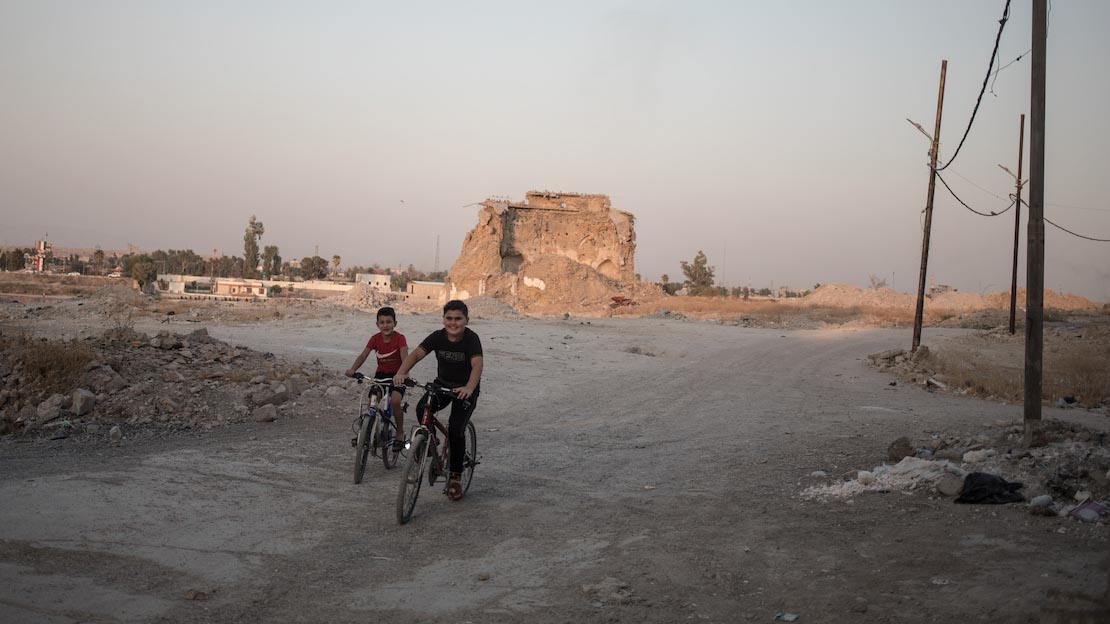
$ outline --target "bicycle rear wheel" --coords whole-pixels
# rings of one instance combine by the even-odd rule
[[[396,515],[399,524],[404,524],[408,522],[412,515],[423,480],[428,450],[427,432],[419,432],[414,434],[411,442],[408,462],[401,479],[396,502]]]
[[[363,478],[364,473],[370,448],[370,433],[372,416],[362,416],[355,447],[354,469],[353,474],[355,484],[360,484]]]

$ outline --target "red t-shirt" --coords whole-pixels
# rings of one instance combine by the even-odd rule
[[[402,363],[401,349],[407,347],[407,342],[405,336],[397,331],[393,333],[389,342],[385,342],[380,331],[371,337],[365,348],[374,350],[377,355],[377,373],[395,374],[399,369]]]

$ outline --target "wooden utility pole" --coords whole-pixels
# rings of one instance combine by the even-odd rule
[[[1016,318],[1016,291],[1019,248],[1019,238],[1021,209],[1023,158],[1023,149],[1025,116],[1023,113],[1020,118],[1019,143],[1019,155],[1016,179],[1015,204],[1015,225],[1010,305],[1009,332],[1013,336],[1016,332],[1015,324]]]
[[[1047,0],[1033,0],[1032,31],[1031,106],[1030,196],[1027,232],[1027,296],[1025,338],[1024,395],[1024,424],[1026,445],[1034,444],[1041,419],[1043,366],[1044,224],[1043,217],[1044,199],[1046,79]]]
[[[930,173],[927,196],[918,291],[911,351],[916,351],[920,343],[923,319],[923,310],[932,217],[938,155],[946,72],[947,60],[942,60],[935,127],[930,152]]]

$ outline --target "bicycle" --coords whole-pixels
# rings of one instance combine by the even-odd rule
[[[408,463],[403,473],[398,492],[396,512],[399,524],[406,524],[410,519],[426,474],[429,486],[433,486],[439,478],[448,476],[450,451],[447,427],[436,418],[435,412],[428,406],[433,393],[455,398],[455,390],[435,383],[421,384],[411,379],[406,381],[407,386],[424,388],[424,395],[420,402],[424,406],[419,425],[413,430],[410,442],[405,446],[408,450]],[[464,433],[464,457],[461,483],[463,494],[467,491],[472,480],[474,469],[480,462],[476,446],[476,432],[473,423],[468,420]],[[444,492],[446,492],[448,479],[444,478]],[[465,401],[465,405],[469,410],[469,401]]]
[[[393,443],[397,434],[390,399],[391,381],[368,378],[363,373],[355,373],[354,377],[360,385],[365,381],[371,386],[365,395],[360,392],[360,402],[358,416],[352,424],[353,428],[357,435],[351,442],[355,449],[354,472],[354,484],[361,483],[368,459],[370,454],[381,458],[386,469],[393,469],[397,464],[401,450],[395,449]],[[402,407],[402,413],[407,407],[406,403]]]

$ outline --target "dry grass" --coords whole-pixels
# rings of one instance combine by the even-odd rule
[[[1007,401],[1020,402],[1024,400],[1024,341],[1020,332],[1017,336],[983,335],[945,342],[931,353],[927,366],[944,377],[951,387],[963,389],[975,396],[1000,398]],[[1075,397],[1081,407],[1095,407],[1110,396],[1110,359],[1106,355],[1110,349],[1110,333],[1105,329],[1087,327],[1082,333],[1046,331],[1043,360],[1042,397],[1051,403],[1063,397]]]
[[[62,342],[21,338],[16,339],[5,345],[16,361],[22,362],[30,383],[51,392],[68,392],[75,388],[86,367],[94,358],[95,354],[88,346],[74,342]]]

